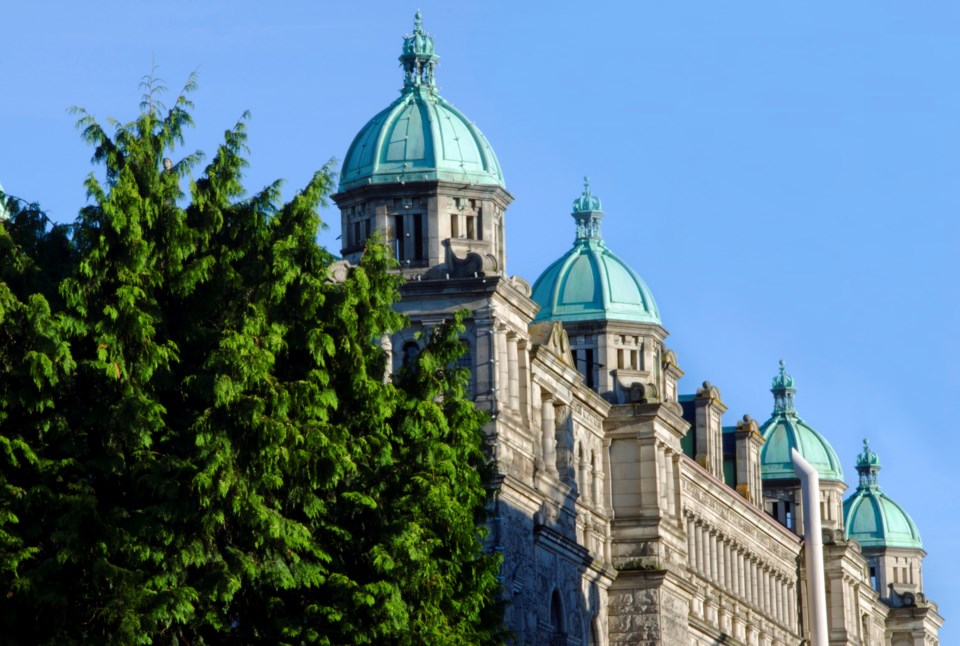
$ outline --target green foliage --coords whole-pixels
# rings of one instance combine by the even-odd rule
[[[328,279],[332,256],[317,245],[318,209],[333,187],[331,169],[324,166],[290,202],[282,202],[278,182],[248,197],[244,188],[245,121],[236,124],[194,182],[188,179],[203,159],[199,152],[167,164],[164,158],[185,141],[193,79],[167,111],[155,98],[160,89],[151,76],[139,117],[108,132],[80,109],[78,126],[106,171],[102,182],[92,173],[85,182],[91,202],[71,227],[51,226],[37,207],[7,200],[11,217],[0,228],[0,633],[12,643],[451,643],[493,643],[499,639],[498,560],[480,549],[489,475],[481,431],[485,418],[467,398],[465,372],[452,368],[461,351],[462,315],[435,329],[416,365],[386,381],[387,356],[378,341],[405,324],[393,308],[401,283],[386,247],[372,240],[359,264],[341,284]]]

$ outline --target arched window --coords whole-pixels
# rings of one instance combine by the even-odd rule
[[[408,341],[403,345],[401,358],[403,366],[411,366],[415,364],[420,351],[419,345],[414,341]]]
[[[460,339],[464,349],[463,354],[456,360],[456,368],[461,369],[465,369],[470,372],[470,376],[467,382],[467,396],[472,398],[474,394],[474,364],[470,342],[465,339]]]
[[[554,589],[551,599],[550,618],[551,627],[555,638],[565,637],[566,633],[565,615],[560,594],[558,590]]]

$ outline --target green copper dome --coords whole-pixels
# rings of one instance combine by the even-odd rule
[[[607,248],[600,235],[600,222],[603,216],[600,200],[590,193],[589,184],[585,177],[584,193],[573,203],[573,216],[577,223],[577,236],[572,249],[548,267],[533,285],[532,298],[541,308],[534,321],[564,321],[613,320],[661,325],[661,320],[658,308],[648,287],[639,275]]]
[[[369,121],[356,136],[345,157],[338,189],[342,191],[369,184],[444,180],[474,184],[505,185],[499,163],[490,144],[477,127],[458,110],[439,96],[434,77],[437,57],[432,37],[422,30],[421,16],[417,11],[414,34],[404,38],[403,52],[400,59],[404,72],[404,85],[399,98]]]
[[[822,480],[843,481],[842,467],[837,455],[827,440],[799,417],[794,407],[793,397],[796,391],[793,378],[786,374],[783,361],[781,361],[779,375],[773,379],[771,391],[774,395],[775,405],[772,417],[759,428],[765,440],[761,450],[762,479],[767,480],[795,479],[797,477],[792,464],[791,449],[795,448],[817,471]]]
[[[896,503],[884,494],[879,488],[877,475],[881,467],[877,454],[871,451],[865,438],[863,452],[858,456],[857,468],[860,478],[859,486],[853,495],[844,502],[844,525],[849,539],[855,539],[864,547],[890,547],[922,549],[922,542],[918,529],[908,514]]]

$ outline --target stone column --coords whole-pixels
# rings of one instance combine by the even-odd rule
[[[766,613],[768,617],[772,617],[774,613],[773,614],[772,582],[771,571],[765,567],[763,571],[764,589],[764,606],[766,609]]]
[[[707,540],[707,578],[714,582],[717,580],[717,534],[712,527],[705,537]]]
[[[667,511],[672,516],[676,516],[677,512],[676,499],[676,484],[677,466],[673,451],[666,449],[665,458],[665,465],[667,472]]]
[[[541,421],[543,456],[543,460],[546,470],[551,473],[557,473],[556,436],[555,409],[552,397],[549,396],[543,399],[541,407]]]
[[[745,599],[747,597],[746,588],[743,583],[743,551],[737,548],[737,593],[740,597]]]
[[[667,507],[667,485],[666,487],[667,477],[664,456],[664,450],[659,441],[654,444],[656,470],[659,475],[659,498],[658,505],[661,511],[666,511]]]
[[[783,600],[783,586],[782,581],[779,576],[775,576],[775,583],[776,607],[776,618],[781,624],[784,623]]]
[[[581,441],[577,455],[578,463],[577,486],[581,500],[585,504],[589,504],[591,500],[590,496],[589,463],[588,453],[584,448]]]
[[[759,605],[757,574],[758,574],[756,561],[751,557],[749,561],[750,582],[749,585],[749,602],[754,605]]]
[[[700,545],[700,557],[701,571],[704,577],[708,579],[710,578],[709,556],[709,530],[707,526],[702,523],[699,527],[698,537]]]
[[[519,409],[523,420],[528,423],[531,416],[530,410],[531,406],[530,388],[531,378],[530,361],[527,340],[517,337],[517,350],[519,359],[518,376]]]
[[[509,398],[510,365],[508,355],[507,334],[505,328],[499,328],[496,333],[497,349],[497,354],[496,358],[498,371],[498,377],[496,386],[497,392],[497,401],[504,407],[508,406]]]
[[[508,332],[506,339],[507,345],[508,368],[509,372],[508,379],[509,406],[511,410],[520,411],[520,372],[517,335]]]
[[[717,582],[721,588],[724,588],[726,584],[726,576],[725,541],[723,535],[717,534],[717,557],[718,561],[717,576]]]
[[[593,481],[592,499],[595,506],[602,509],[603,493],[603,474],[595,452],[591,451],[591,465]]]
[[[685,528],[687,541],[688,559],[688,567],[696,572],[694,537],[694,525],[692,520],[690,517],[686,517],[685,522]]]
[[[788,585],[786,592],[787,594],[787,624],[793,631],[798,631],[797,616],[795,605],[797,592],[794,585]]]

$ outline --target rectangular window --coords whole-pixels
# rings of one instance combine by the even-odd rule
[[[450,214],[450,224],[451,238],[459,238],[459,214]]]
[[[355,221],[353,228],[353,236],[352,245],[358,245],[362,242],[361,235],[361,224],[359,221]]]
[[[476,234],[475,217],[468,215],[466,218],[466,237],[469,239],[476,239]]]
[[[415,260],[423,260],[424,256],[423,241],[423,231],[422,214],[417,213],[413,217],[414,221],[413,242],[414,245],[413,256]]]
[[[618,369],[622,369],[625,367],[624,360],[624,349],[617,349],[617,355]]]
[[[638,361],[638,354],[639,354],[637,350],[630,350],[630,368],[634,370],[639,370]]]
[[[478,208],[476,219],[476,229],[477,233],[476,240],[483,240],[483,229],[482,210]]]
[[[404,219],[402,215],[397,215],[395,218],[395,225],[394,230],[395,238],[394,242],[395,246],[395,256],[398,261],[401,261],[405,259],[404,254],[404,241],[405,235],[403,224]]]
[[[869,570],[870,583],[872,588],[877,591],[879,590],[875,567],[870,567]]]
[[[591,388],[595,387],[594,370],[594,353],[592,349],[587,349],[585,352],[586,356],[585,365],[586,363],[585,369],[586,385]]]

